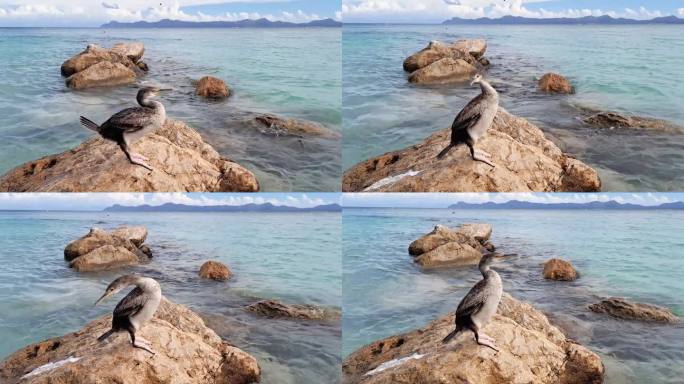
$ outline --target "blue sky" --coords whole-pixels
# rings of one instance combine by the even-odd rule
[[[155,21],[165,18],[190,21],[230,21],[263,18],[294,22],[304,22],[327,18],[341,19],[341,4],[339,0],[244,0],[240,1],[220,0],[42,0],[0,0],[0,26],[8,27],[31,26],[65,26],[94,27],[113,20],[127,22],[144,20]]]
[[[133,206],[145,204],[154,205],[160,205],[168,202],[192,205],[242,205],[252,203],[268,203],[306,208],[326,204],[339,203],[340,194],[330,193],[261,193],[255,194],[245,193],[103,193],[1,193],[0,198],[0,210],[101,210],[114,204]]]

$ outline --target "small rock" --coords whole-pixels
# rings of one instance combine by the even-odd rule
[[[574,92],[571,84],[566,78],[561,75],[553,73],[547,73],[541,77],[538,83],[539,88],[542,92],[553,93],[561,93],[570,94]]]
[[[330,311],[310,305],[300,305],[286,304],[273,300],[263,300],[245,307],[247,310],[269,318],[288,318],[308,320],[327,320],[335,317],[339,317],[339,313],[335,314]]]
[[[224,81],[220,79],[213,77],[209,76],[205,76],[200,79],[196,84],[196,95],[208,98],[221,99],[229,96],[230,92]]]
[[[456,230],[461,233],[474,238],[481,243],[486,242],[490,237],[492,233],[492,225],[484,223],[469,223],[465,224],[461,224]]]
[[[571,281],[576,280],[579,276],[577,272],[574,268],[571,263],[561,259],[554,258],[548,261],[544,264],[543,275],[545,279],[561,281]]]
[[[671,325],[680,321],[679,317],[675,315],[667,308],[650,304],[630,302],[622,298],[607,298],[598,303],[589,305],[589,309],[597,313],[604,313],[616,318],[628,320],[634,320],[648,322],[670,323]]]
[[[143,42],[134,42],[130,43],[115,43],[109,51],[117,53],[128,58],[135,63],[138,63],[142,59],[145,50]]]
[[[496,249],[495,245],[492,242],[488,241],[484,243],[483,246],[488,252],[494,252]]]
[[[598,112],[584,119],[586,123],[599,128],[610,128],[642,129],[670,133],[682,132],[684,129],[677,125],[665,120],[634,116],[629,116],[614,112]]]
[[[487,48],[486,40],[482,39],[463,39],[457,41],[449,47],[451,48],[468,53],[477,59],[482,58]]]
[[[477,73],[477,68],[463,59],[456,59],[449,57],[433,62],[433,63],[414,72],[409,76],[409,82],[417,84],[440,84],[466,82]]]
[[[139,248],[139,250],[149,258],[152,258],[153,256],[151,248],[146,244],[142,244]]]
[[[142,71],[144,72],[148,72],[149,71],[149,67],[147,63],[141,61],[137,63],[136,62],[137,67]]]
[[[113,86],[134,83],[136,79],[136,75],[134,71],[122,64],[118,63],[114,63],[107,61],[102,61],[70,76],[66,80],[66,84],[69,88],[78,89],[97,87]]]
[[[199,275],[201,278],[210,279],[218,281],[223,281],[227,280],[233,275],[227,266],[217,261],[207,261],[200,267]]]

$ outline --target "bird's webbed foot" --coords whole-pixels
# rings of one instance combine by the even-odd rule
[[[499,352],[498,348],[495,344],[495,340],[492,338],[482,333],[480,333],[477,338],[477,344],[489,347],[490,348],[497,352]]]
[[[474,151],[472,155],[472,159],[475,161],[479,161],[484,163],[494,168],[496,166],[495,164],[491,162],[491,155],[485,152],[478,151]]]
[[[145,340],[138,337],[133,343],[132,342],[133,347],[137,348],[142,349],[154,355],[156,354],[156,353],[149,342]]]
[[[145,162],[150,160],[149,159],[141,155],[136,153],[132,153],[129,159],[132,164],[141,166],[149,170],[149,171],[153,171],[154,169]]]

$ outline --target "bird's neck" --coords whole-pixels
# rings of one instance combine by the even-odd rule
[[[493,270],[489,268],[491,267],[489,265],[485,265],[480,267],[479,268],[479,269],[483,277],[485,278],[492,277],[490,276],[497,273]]]
[[[144,292],[153,292],[157,290],[158,285],[155,280],[149,278],[143,277],[138,277],[132,284],[139,288]]]
[[[491,96],[498,97],[498,93],[497,92],[487,81],[483,80],[481,80],[479,84],[480,84],[481,90],[483,94]]]
[[[163,110],[164,108],[163,104],[161,102],[153,100],[147,97],[143,97],[138,99],[138,102],[141,106],[154,109],[159,109]]]

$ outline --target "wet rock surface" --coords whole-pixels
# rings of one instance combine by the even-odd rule
[[[545,279],[561,281],[571,281],[576,280],[579,276],[578,272],[575,269],[570,262],[560,259],[555,258],[548,261],[544,264],[543,275]]]
[[[147,236],[147,229],[143,227],[121,227],[111,232],[97,228],[93,228],[85,236],[73,241],[66,246],[64,252],[64,259],[70,263],[70,267],[79,272],[88,272],[114,269],[147,261],[148,257],[143,246],[148,250],[147,246],[143,244]]]
[[[409,254],[414,257],[414,261],[420,265],[427,268],[461,266],[478,264],[482,256],[482,252],[486,250],[484,244],[488,241],[492,231],[491,225],[480,223],[471,223],[462,225],[455,229],[438,225],[429,233],[412,242],[409,246]]]
[[[219,281],[223,281],[227,280],[232,276],[232,272],[230,270],[225,264],[215,261],[210,260],[203,263],[200,269],[199,274],[201,278],[214,280]]]
[[[110,49],[106,49],[93,44],[88,45],[84,51],[72,57],[64,62],[61,67],[62,76],[66,77],[66,84],[69,88],[80,89],[121,85],[134,83],[138,77],[148,70],[147,65],[141,61],[144,51],[144,45],[138,41],[130,43],[117,43]]]
[[[668,323],[672,324],[680,322],[680,318],[672,313],[672,311],[667,308],[650,304],[630,302],[624,298],[606,298],[598,303],[589,305],[590,310],[597,313],[603,313],[619,319],[649,322]]]
[[[477,39],[475,40],[459,40],[452,44],[447,44],[437,41],[430,42],[426,48],[408,57],[403,64],[404,70],[411,73],[409,77],[409,82],[417,84],[437,84],[460,83],[468,80],[481,68],[489,65],[489,61],[484,56],[487,47],[486,40]]]
[[[341,139],[341,134],[335,131],[329,129],[318,123],[302,120],[286,118],[270,114],[262,114],[253,118],[250,122],[254,125],[263,133],[270,136],[284,136],[315,137],[319,137],[327,139]]]
[[[620,128],[625,129],[637,129],[648,130],[657,132],[672,133],[679,133],[684,132],[684,128],[665,120],[635,116],[631,116],[615,112],[599,112],[584,118],[584,122],[597,128],[612,129]]]
[[[328,320],[339,319],[340,313],[326,308],[322,308],[310,305],[292,304],[288,304],[273,300],[264,300],[250,305],[245,308],[246,310],[268,318],[285,318],[305,320]]]
[[[231,94],[229,89],[223,80],[210,76],[205,76],[195,83],[195,94],[206,98],[217,99],[222,99],[227,97]]]
[[[574,93],[574,89],[568,80],[563,76],[558,74],[552,73],[547,73],[540,78],[538,82],[538,87],[540,91],[548,93],[554,93],[569,94]]]

